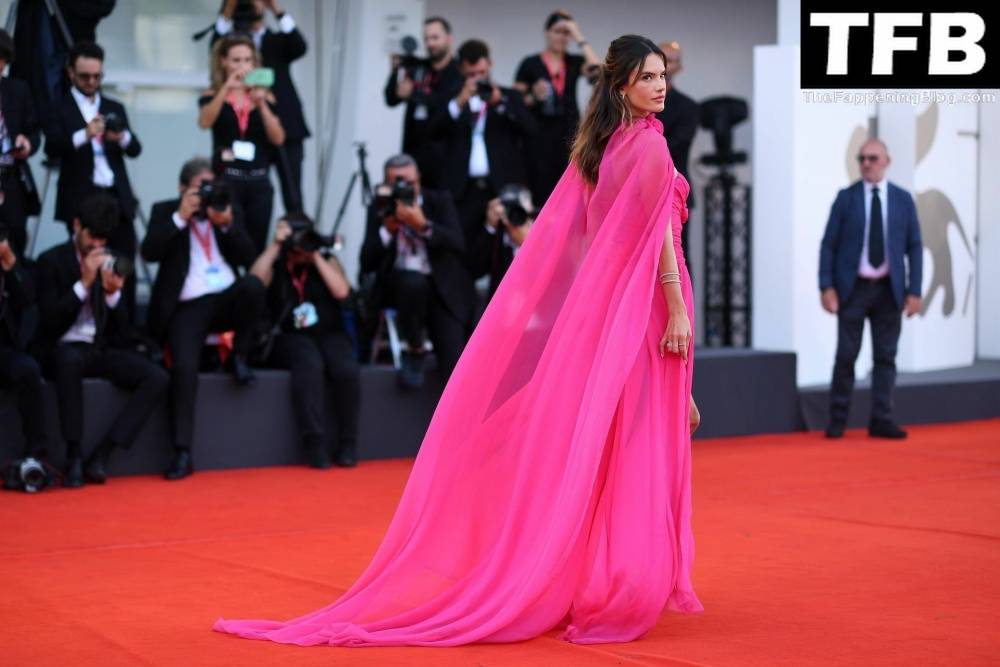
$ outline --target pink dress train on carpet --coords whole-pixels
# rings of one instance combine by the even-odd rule
[[[667,323],[667,306],[657,279],[658,258],[665,234],[672,233],[689,317],[694,321],[691,284],[679,243],[689,185],[675,170],[658,120],[650,117],[618,130],[608,142],[596,187],[590,189],[572,165],[565,172],[478,324],[442,394],[383,542],[358,580],[333,604],[290,620],[217,620],[213,629],[243,637],[302,645],[379,646],[450,646],[476,642],[514,642],[559,629],[559,638],[576,643],[628,642],[653,628],[664,609],[690,613],[703,610],[692,588],[691,472],[688,415],[693,363],[668,353],[661,359],[656,348]]]

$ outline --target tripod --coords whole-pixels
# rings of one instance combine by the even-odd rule
[[[365,162],[367,155],[366,147],[364,142],[354,142],[359,167],[351,174],[346,191],[337,212],[333,227],[332,234],[336,235],[345,215],[352,191],[359,178],[361,182],[361,205],[366,209],[370,206],[373,197],[370,179]]]

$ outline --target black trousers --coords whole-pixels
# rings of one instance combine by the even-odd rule
[[[0,174],[0,186],[3,192],[3,202],[0,206],[0,220],[7,228],[10,245],[19,259],[23,259],[27,241],[26,218],[26,203],[23,189],[13,169],[9,169]]]
[[[43,457],[47,454],[45,450],[46,436],[44,425],[41,369],[35,359],[29,355],[6,345],[0,345],[0,387],[10,388],[16,396],[26,444],[25,455]]]
[[[170,393],[174,427],[175,446],[188,448],[192,445],[195,409],[202,348],[208,333],[235,330],[234,354],[247,356],[251,348],[256,324],[263,310],[265,289],[261,281],[254,276],[245,276],[222,292],[203,296],[193,300],[179,303],[167,326],[167,340],[171,357],[170,378]]]
[[[343,331],[317,335],[294,333],[282,333],[276,338],[269,362],[273,367],[288,369],[291,373],[293,405],[302,437],[306,440],[325,437],[326,410],[329,405],[337,419],[337,450],[356,447],[360,414],[360,367],[350,340]]]
[[[854,368],[861,346],[865,319],[870,320],[873,344],[872,402],[870,418],[872,422],[891,420],[892,396],[896,374],[895,360],[901,328],[902,312],[894,297],[891,282],[888,277],[875,282],[859,277],[848,299],[838,307],[838,341],[831,388],[830,416],[832,422],[845,422],[848,416],[851,396],[854,385]]]
[[[397,311],[397,321],[401,336],[407,341],[411,350],[423,350],[425,327],[433,344],[439,370],[446,381],[457,363],[466,342],[467,325],[452,314],[434,286],[430,276],[416,271],[404,270],[393,270],[387,277],[386,305],[395,307]]]
[[[251,180],[242,180],[225,177],[231,188],[232,200],[234,208],[238,207],[242,212],[244,223],[258,253],[262,252],[267,244],[272,215],[274,190],[268,178],[263,178]]]
[[[276,168],[280,184],[284,208],[286,212],[297,210],[304,210],[301,187],[302,165],[304,158],[304,149],[302,139],[292,140],[287,139],[283,145],[272,149],[272,161]],[[284,158],[280,155],[284,151]]]
[[[456,202],[457,212],[464,232],[466,247],[471,247],[473,241],[477,236],[478,232],[485,223],[486,217],[487,205],[497,194],[486,178],[469,179],[462,196]]]
[[[134,351],[112,348],[102,349],[87,343],[58,343],[50,356],[49,373],[55,382],[62,435],[67,442],[80,443],[82,439],[84,418],[83,379],[87,377],[101,377],[109,380],[116,386],[131,392],[129,399],[114,421],[106,437],[119,446],[126,448],[131,446],[145,421],[167,391],[169,377],[164,369]]]

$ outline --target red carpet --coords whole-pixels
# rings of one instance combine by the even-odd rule
[[[998,665],[1000,654],[1000,420],[913,428],[908,442],[873,441],[854,431],[837,443],[812,433],[695,442],[695,586],[707,611],[697,616],[666,615],[648,636],[632,644],[580,647],[546,637],[523,643],[439,649],[303,648],[245,640],[209,631],[216,616],[289,618],[328,604],[353,582],[375,550],[405,481],[411,461],[365,462],[355,470],[280,468],[202,473],[177,484],[149,476],[112,479],[109,485],[33,495],[0,493],[0,583],[0,665],[30,665],[435,665]]]

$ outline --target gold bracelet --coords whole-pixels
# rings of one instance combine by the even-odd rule
[[[668,272],[660,275],[661,280],[663,277],[674,276],[680,278],[680,273],[678,272]]]

